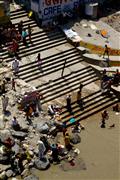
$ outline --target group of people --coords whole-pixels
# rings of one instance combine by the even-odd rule
[[[32,29],[30,25],[29,24],[27,30],[24,28],[23,21],[20,21],[17,26],[17,27],[13,24],[11,23],[5,26],[1,26],[0,29],[0,36],[1,42],[0,40],[0,45],[2,48],[2,45],[6,45],[8,47],[8,51],[9,55],[12,55],[13,56],[18,54],[19,50],[19,43],[21,40],[26,47],[28,44],[26,39],[27,37],[29,38],[29,42],[32,43],[31,36],[33,30]]]
[[[104,69],[102,73],[101,82],[101,89],[103,93],[105,92],[110,93],[111,89],[111,85],[118,86],[120,82],[120,73],[118,69],[116,71],[112,76],[109,76],[109,73],[108,75],[106,69]]]
[[[109,114],[107,110],[104,110],[101,114],[101,126],[99,127],[104,128],[106,127],[106,122],[109,118]],[[119,113],[120,111],[120,107],[118,103],[116,104],[112,107],[114,112]],[[108,127],[110,128],[115,127],[115,126],[114,122],[113,124]]]

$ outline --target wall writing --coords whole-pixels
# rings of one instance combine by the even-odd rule
[[[71,0],[44,0],[44,2],[42,12],[44,18],[45,16],[48,20],[50,17],[58,16],[57,15],[61,14],[61,13],[66,11],[66,9],[70,9],[67,11],[71,11],[73,9],[78,7],[79,5],[79,0],[69,1]]]
[[[46,16],[47,15],[51,16],[54,15],[62,13],[61,12],[61,5],[57,5],[57,6],[46,7],[44,10],[44,15]]]
[[[68,2],[68,0],[45,0],[45,5],[48,6],[54,5],[63,4]]]

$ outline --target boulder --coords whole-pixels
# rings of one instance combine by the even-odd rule
[[[27,163],[28,165],[28,160],[23,160],[22,164],[23,164],[24,167]]]
[[[0,154],[0,164],[7,164],[8,162],[8,157],[9,156],[5,155]]]
[[[49,130],[49,126],[45,123],[44,124],[40,125],[42,124],[37,124],[37,129],[40,133],[47,134]]]
[[[27,133],[19,131],[16,131],[12,130],[11,132],[13,137],[20,139],[24,139],[27,135]]]
[[[73,133],[70,139],[70,141],[74,144],[80,143],[81,141],[81,139],[79,135],[77,134],[79,133]]]
[[[49,160],[45,157],[41,160],[37,159],[35,161],[35,167],[40,170],[44,170],[49,168],[50,164]]]
[[[34,175],[30,175],[26,177],[25,176],[24,180],[39,180],[39,177],[38,177]]]
[[[31,157],[35,156],[34,155],[33,151],[29,150],[28,152]]]
[[[11,165],[6,165],[0,164],[0,173],[4,171],[8,171],[6,170],[10,169]]]
[[[34,166],[34,162],[30,162],[28,165],[29,169],[30,168]]]
[[[54,127],[50,128],[49,132],[49,136],[50,135],[56,136],[58,131],[57,130],[56,126],[52,126]]]
[[[0,139],[3,143],[7,138],[10,138],[8,137],[12,138],[11,133],[8,129],[4,129],[6,130],[0,130]]]
[[[9,178],[13,176],[13,174],[14,174],[12,170],[7,170],[6,172],[6,176]]]
[[[0,128],[1,130],[5,128],[4,115],[2,115],[4,114],[0,115]]]
[[[24,170],[21,175],[22,177],[26,177],[30,175],[30,173],[29,169],[24,169]]]
[[[13,151],[16,153],[14,154],[18,154],[20,150],[20,148],[18,144],[16,142],[15,144],[12,148],[12,152]]]
[[[0,180],[7,180],[6,172],[4,170],[1,174],[0,172]]]

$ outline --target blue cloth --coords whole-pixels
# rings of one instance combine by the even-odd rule
[[[24,39],[27,35],[27,32],[26,31],[22,31],[22,36]]]
[[[75,118],[70,118],[70,123],[74,123],[75,122]]]

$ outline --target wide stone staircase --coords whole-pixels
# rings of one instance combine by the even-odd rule
[[[66,107],[64,107],[62,112],[61,117],[63,122],[66,122],[67,126],[70,126],[75,123],[73,121],[71,124],[70,118],[73,117],[75,118],[75,122],[83,120],[103,110],[104,110],[109,107],[115,104],[120,102],[120,101],[112,92],[111,95],[102,94],[100,90],[95,91],[97,92],[91,93],[91,94],[86,96],[82,98],[82,103],[84,104],[80,107],[77,103],[76,101],[72,102],[72,115],[70,115],[66,109]]]
[[[81,61],[82,63],[82,59],[78,51],[74,48],[70,48],[66,50],[59,53],[57,53],[53,55],[48,56],[42,59],[42,61],[41,68],[39,66],[38,62],[36,61],[31,62],[27,64],[21,65],[20,68],[19,73],[19,77],[27,82],[33,81],[46,75],[48,75],[52,73],[56,72],[63,69],[64,62],[65,64],[65,68],[69,67],[76,64],[77,65],[78,63],[78,66]],[[40,68],[42,71],[42,74],[40,70]],[[66,59],[66,64],[65,62]]]
[[[29,43],[29,39],[27,36],[27,40],[28,46],[26,47],[23,45],[22,40],[19,44],[19,53],[18,53],[20,58],[21,58],[35,54],[37,54],[37,53],[57,46],[60,45],[67,43],[66,37],[64,35],[59,29],[55,29],[50,31],[46,31],[38,27],[37,23],[32,19],[30,19],[27,17],[27,13],[24,10],[20,9],[22,10],[15,11],[11,11],[11,20],[14,25],[15,25],[16,29],[18,24],[22,19],[23,21],[23,26],[26,30],[28,29],[28,25],[30,25],[30,26],[33,30],[31,37],[32,41],[32,44]],[[14,59],[11,57],[10,57],[7,50],[8,46],[6,45],[2,50],[1,55],[3,60],[6,60],[6,62],[10,62]],[[23,17],[22,15],[23,13]]]
[[[83,66],[83,59],[78,50],[72,46],[68,46],[68,49],[64,49],[60,52],[56,52],[52,55],[48,55],[42,58],[42,63],[40,68],[38,63],[35,59],[29,62],[23,61],[20,67],[18,75],[21,79],[35,86],[38,90],[43,96],[42,100],[42,104],[51,103],[61,98],[64,99],[66,94],[76,92],[79,88],[80,82],[86,87],[93,85],[96,82],[100,80],[93,68],[87,63]],[[25,47],[22,42],[20,42],[19,57],[24,59],[26,57],[32,58],[30,57],[34,55],[34,58],[40,52],[49,51],[53,48],[55,48],[61,45],[69,45],[64,35],[59,29],[55,29],[50,31],[46,31],[40,28],[34,20],[27,17],[27,13],[23,9],[16,11],[11,11],[11,19],[13,23],[17,28],[18,21],[23,20],[24,27],[27,28],[29,23],[33,29],[32,36],[32,40],[33,44],[28,44],[28,47]],[[78,121],[82,120],[118,102],[119,101],[113,93],[111,96],[103,95],[100,90],[93,90],[95,91],[83,97],[82,96],[83,106],[82,108],[77,104],[75,99],[72,103],[72,109],[74,118]],[[71,115],[67,111],[65,106],[63,109],[61,116],[63,122],[67,122],[67,126],[71,125],[70,120]],[[9,57],[7,50],[7,46],[2,49],[2,58],[7,62],[12,62],[13,58]],[[67,69],[72,69],[72,71],[64,74],[58,77],[53,74],[62,72],[64,67]],[[52,74],[52,79],[45,81],[42,83],[40,82],[42,78],[47,77]],[[37,86],[35,83],[34,85],[34,80],[38,80]],[[27,39],[28,42],[30,41]]]

